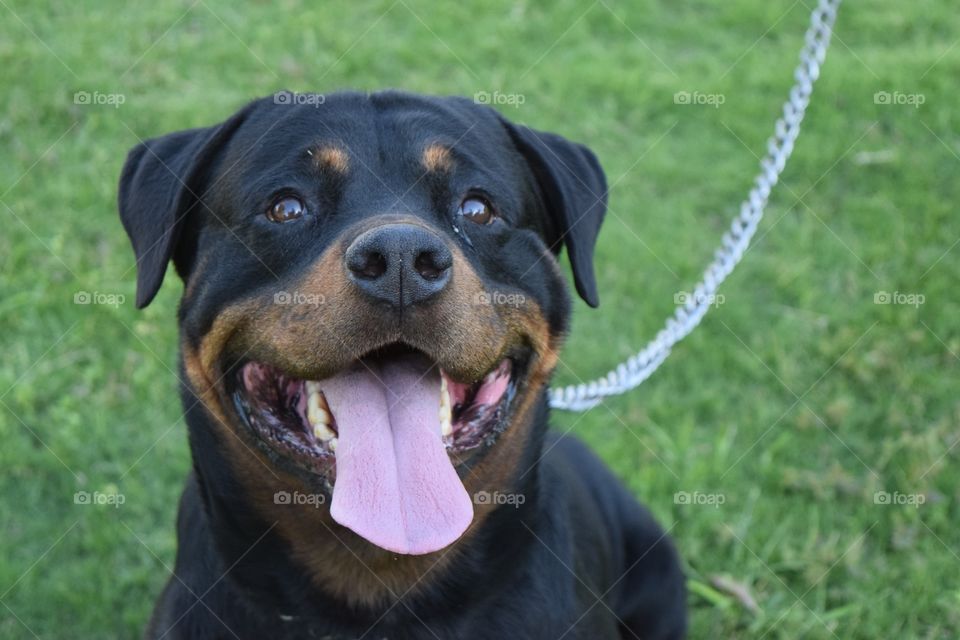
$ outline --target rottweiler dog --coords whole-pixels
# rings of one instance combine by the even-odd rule
[[[650,515],[579,440],[548,434],[548,386],[570,318],[571,301],[557,257],[565,246],[578,294],[593,307],[598,303],[593,264],[594,245],[606,208],[606,180],[597,159],[585,146],[509,122],[492,109],[465,99],[387,93],[281,94],[254,101],[218,126],[177,132],[142,143],[130,152],[119,182],[119,212],[138,261],[136,305],[143,308],[155,297],[170,261],[185,284],[179,308],[181,390],[193,463],[178,510],[176,567],[160,597],[145,635],[149,638],[583,639],[684,637],[686,624],[684,578],[674,546]]]

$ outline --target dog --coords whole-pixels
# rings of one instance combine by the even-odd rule
[[[314,100],[256,99],[220,125],[178,132],[144,142],[129,152],[119,183],[119,213],[137,258],[136,307],[151,303],[171,261],[185,285],[178,310],[181,390],[193,463],[178,509],[176,563],[146,630],[146,638],[592,639],[685,637],[685,578],[675,547],[651,515],[577,439],[548,432],[548,385],[570,322],[572,301],[557,257],[565,247],[578,295],[591,306],[599,304],[592,255],[607,203],[606,178],[594,154],[584,146],[507,121],[494,110],[466,99],[387,92],[316,95]]]

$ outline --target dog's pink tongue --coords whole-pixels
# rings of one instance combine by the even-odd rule
[[[442,442],[439,415],[440,373],[422,358],[410,357],[382,364],[363,363],[320,383],[337,425],[336,476],[330,514],[337,521],[379,547],[402,554],[426,554],[448,546],[460,537],[473,519],[472,503],[451,462]]]

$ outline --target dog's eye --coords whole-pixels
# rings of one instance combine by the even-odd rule
[[[469,197],[464,199],[459,208],[459,214],[472,222],[479,224],[488,224],[492,222],[497,215],[490,204],[478,197]]]
[[[299,218],[306,213],[306,208],[302,201],[295,197],[288,196],[279,199],[267,210],[266,215],[269,220],[276,223],[281,223],[290,221]]]

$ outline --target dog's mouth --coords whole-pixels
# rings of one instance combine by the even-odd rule
[[[425,354],[398,345],[366,355],[338,373],[319,381],[294,378],[268,363],[250,361],[236,369],[231,394],[242,420],[273,456],[279,456],[332,487],[331,516],[380,547],[400,553],[423,554],[443,548],[459,538],[472,519],[473,505],[454,467],[472,450],[491,445],[505,425],[524,365],[523,357],[505,357],[481,379],[473,382],[456,381]]]
[[[378,352],[359,360],[351,367],[332,377],[318,381],[293,378],[274,366],[251,361],[239,368],[233,398],[241,414],[257,434],[312,472],[330,476],[331,483],[335,479],[336,469],[334,462],[339,441],[338,414],[353,413],[369,404],[370,398],[350,393],[341,383],[351,376],[372,377],[382,388],[389,405],[403,405],[421,398],[390,387],[390,373],[397,369],[420,373],[416,382],[422,382],[423,392],[434,396],[432,413],[427,413],[427,405],[420,420],[436,422],[436,433],[450,453],[461,454],[491,441],[496,434],[516,389],[515,364],[513,358],[505,358],[481,380],[473,383],[458,383],[439,367],[415,352],[402,352],[398,350]],[[380,373],[386,363],[389,374]],[[339,407],[337,412],[332,411],[331,402]]]

